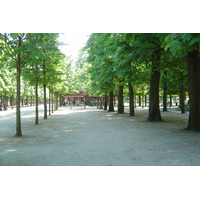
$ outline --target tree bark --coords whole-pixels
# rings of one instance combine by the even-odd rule
[[[137,106],[137,98],[135,94],[134,96],[134,103],[135,109]]]
[[[91,105],[93,108],[94,104],[94,99],[92,94],[91,99]]]
[[[144,108],[144,94],[142,94],[142,108]]]
[[[159,88],[160,72],[158,71],[156,66],[153,66],[151,75],[150,84],[150,88],[149,105],[149,115],[147,120],[151,122],[155,122],[162,121],[161,114],[160,115],[159,100]]]
[[[103,100],[101,96],[100,98],[100,102],[99,109],[103,109]]]
[[[59,109],[58,108],[58,101],[59,103],[58,96],[58,92],[55,92],[55,99],[56,97],[55,106],[55,110]]]
[[[59,107],[61,107],[62,106],[64,101],[61,94],[59,94]]]
[[[98,110],[99,106],[99,97],[97,97],[97,106],[96,104]]]
[[[185,86],[182,84],[180,88],[180,105],[182,115],[184,112],[185,114]]]
[[[10,99],[11,103],[10,101],[11,105],[12,110],[14,107],[14,95],[11,95]]]
[[[167,110],[167,71],[164,71],[164,78],[163,93],[163,111],[166,112]]]
[[[46,91],[47,87],[46,82],[46,71],[45,67],[46,69],[45,60],[44,58],[43,68],[44,82],[43,86],[44,92],[44,119],[47,119],[47,96]]]
[[[109,110],[107,110],[113,112],[114,110],[114,106],[113,102],[114,98],[113,100],[114,94],[113,96],[113,91],[109,93],[110,100],[109,101]]]
[[[107,95],[105,95],[104,102],[104,109],[102,110],[107,110]]]
[[[170,95],[170,107],[172,107],[172,95]]]
[[[8,105],[7,100],[8,98],[5,91],[4,102],[4,110],[7,110],[7,103]]]
[[[35,118],[35,125],[38,125],[39,123],[38,108],[39,101],[38,98],[38,77],[36,77],[35,88],[35,96],[36,100],[35,111],[35,115],[36,113]]]
[[[198,57],[199,51],[195,50],[188,54],[188,73],[189,93],[189,97],[190,111],[189,116],[188,125],[187,129],[194,131],[200,131],[200,89],[200,57]]]
[[[124,109],[123,96],[123,90],[124,86],[123,85],[119,85],[118,96],[118,114],[120,114],[124,113]],[[119,82],[121,83],[120,84],[124,81],[123,80]]]
[[[164,112],[168,111],[167,108],[167,90],[164,86],[163,91],[163,110]]]
[[[52,89],[52,114],[54,111],[54,95],[53,86]]]
[[[139,95],[138,98],[139,103],[139,107],[141,107],[141,95]]]
[[[21,73],[20,54],[18,54],[18,58],[16,62],[17,78],[16,77],[17,81],[17,89],[16,104],[16,135],[14,136],[18,137],[22,136],[21,123],[21,119],[20,104],[20,98],[21,94],[20,90],[21,80]]]
[[[145,97],[145,108],[147,105],[147,95],[143,96]]]
[[[44,119],[47,119],[47,101],[46,94],[47,96],[46,91],[46,86],[47,88],[46,84],[43,85],[44,91]]]
[[[133,87],[130,83],[128,84],[129,90],[129,106],[130,110],[129,113],[130,111],[130,116],[135,116],[134,101],[134,94]]]
[[[26,104],[28,108],[28,104],[29,100],[27,95],[26,100]]]
[[[50,103],[51,99],[51,87],[49,85],[49,115],[51,115],[51,107]]]

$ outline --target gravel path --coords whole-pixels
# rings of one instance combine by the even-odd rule
[[[118,114],[115,112],[109,112],[93,108],[77,108],[61,107],[46,120],[42,119],[42,107],[40,107],[40,125],[34,125],[34,108],[22,108],[22,125],[23,137],[18,138],[14,137],[15,133],[15,111],[0,111],[0,165],[3,166],[200,166],[200,134],[183,130],[187,125],[188,113],[182,114],[172,109],[168,112],[161,112],[164,122],[158,123],[151,123],[146,121],[148,111],[144,109],[136,109],[136,117],[131,117],[127,114]]]

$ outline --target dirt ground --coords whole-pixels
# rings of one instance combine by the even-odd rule
[[[146,122],[148,109],[136,109],[136,117],[129,117],[129,113],[121,114],[114,112],[110,112],[90,107],[85,108],[81,107],[74,107],[71,109],[68,107],[61,107],[45,120],[43,118],[43,107],[40,105],[40,116],[39,125],[34,125],[34,108],[30,107],[22,108],[22,132],[23,136],[19,138],[14,137],[15,133],[15,110],[1,111],[0,114],[0,165],[3,166],[200,166],[200,134],[184,130],[187,127],[188,113],[182,114],[174,109],[169,109],[169,111],[161,113],[164,122],[154,123]]]

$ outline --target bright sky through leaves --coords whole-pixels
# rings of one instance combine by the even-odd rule
[[[71,56],[71,58],[75,61],[78,54],[78,52],[81,48],[85,46],[90,34],[92,33],[62,33],[64,34],[60,34],[59,41],[68,45],[64,45],[60,47],[61,51],[67,55],[67,56]]]

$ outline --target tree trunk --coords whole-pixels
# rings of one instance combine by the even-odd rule
[[[170,95],[170,107],[172,107],[172,95]]]
[[[58,108],[58,92],[55,92],[55,110],[59,109]]]
[[[124,109],[123,96],[123,87],[125,86],[119,85],[118,96],[118,114],[120,114],[124,113]],[[122,82],[121,80],[120,84]]]
[[[100,102],[99,109],[103,109],[103,100],[101,96],[100,98]]]
[[[129,90],[129,104],[130,112],[130,116],[135,116],[134,101],[134,94],[133,87],[130,83],[128,84]]]
[[[47,119],[47,96],[46,92],[47,88],[46,81],[46,69],[45,60],[44,58],[43,68],[44,82],[43,86],[44,92],[44,119]]]
[[[107,95],[105,95],[104,102],[104,110],[107,110]]]
[[[91,97],[88,97],[87,101],[89,106],[92,106],[91,99]]]
[[[43,85],[44,93],[44,119],[47,119],[47,101],[46,94],[47,96],[46,91],[46,84]]]
[[[150,84],[150,88],[149,105],[149,115],[147,120],[151,122],[155,122],[162,121],[161,114],[160,115],[159,100],[159,87],[160,73],[157,69],[156,66],[153,66],[151,74]]]
[[[10,104],[12,109],[14,108],[14,95],[11,95],[10,102],[11,100]]]
[[[92,94],[91,99],[91,105],[93,108],[94,104],[94,99]]]
[[[142,108],[144,108],[144,94],[142,94]]]
[[[110,100],[109,101],[109,110],[107,110],[113,112],[114,110],[113,98],[114,94],[113,96],[113,91],[109,93]]]
[[[182,115],[184,112],[185,114],[185,86],[182,84],[180,88],[180,105]]]
[[[28,97],[27,95],[26,102],[27,108],[28,106],[29,99],[28,101]]]
[[[137,106],[137,97],[138,96],[134,95],[134,101],[135,109]]]
[[[163,89],[163,110],[164,112],[168,111],[167,108],[167,89],[165,86]]]
[[[147,105],[147,95],[143,96],[145,97],[145,108]]]
[[[54,95],[53,86],[52,89],[52,114],[54,111]]]
[[[32,99],[33,99],[31,95],[30,100],[30,106],[32,106]]]
[[[61,107],[62,106],[64,101],[63,102],[62,96],[63,95],[59,94],[59,107]]]
[[[139,102],[139,106],[141,106],[141,96],[140,94],[138,98],[140,98],[138,100]]]
[[[50,103],[51,99],[51,89],[49,85],[49,115],[51,115],[51,107]]]
[[[163,93],[163,111],[166,112],[167,110],[167,71],[164,71],[164,78]]]
[[[99,104],[99,97],[97,97],[97,106],[96,104],[97,108],[98,110]]]
[[[35,96],[36,100],[35,111],[35,115],[36,113],[35,118],[35,125],[38,125],[39,124],[38,109],[39,100],[38,99],[38,77],[36,77],[35,88]]]
[[[18,137],[22,136],[21,123],[21,119],[20,104],[20,98],[21,94],[20,90],[21,80],[21,73],[20,54],[18,54],[18,59],[16,63],[17,76],[16,80],[17,78],[17,89],[16,104],[16,135],[14,136]]]
[[[195,50],[188,54],[188,64],[189,86],[189,97],[190,111],[189,116],[188,125],[187,129],[194,131],[200,131],[200,89],[200,57],[198,57],[199,51]]]
[[[5,91],[4,102],[4,110],[7,110],[7,103],[8,105],[7,100],[8,96],[7,98],[6,93]]]
[[[89,98],[90,97],[86,96],[85,101],[85,105],[89,105]]]

